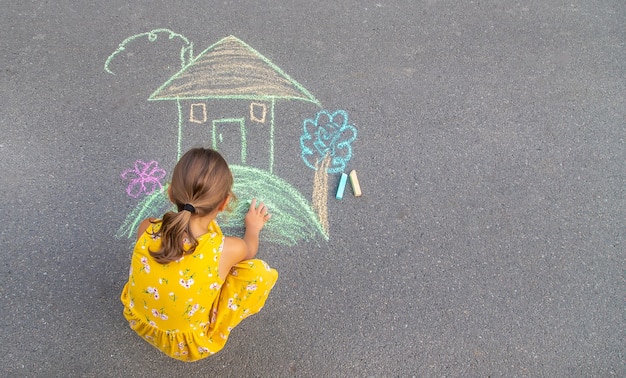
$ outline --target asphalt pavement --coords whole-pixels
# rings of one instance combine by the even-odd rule
[[[268,377],[442,377],[524,376],[543,377],[626,376],[625,243],[626,5],[620,0],[576,1],[293,1],[208,1],[4,2],[0,14],[0,130],[0,194],[0,377],[139,377],[181,376]],[[132,186],[120,175],[138,162],[155,164],[169,173],[189,137],[179,144],[180,134],[214,116],[216,109],[195,104],[191,116],[180,116],[177,101],[148,99],[183,67],[228,36],[234,36],[264,58],[260,60],[289,77],[288,81],[305,100],[288,97],[255,105],[241,118],[271,127],[271,134],[256,133],[252,123],[247,123],[246,164],[268,170],[311,201],[315,174],[302,157],[303,120],[314,119],[318,110],[344,111],[356,132],[349,150],[333,150],[343,171],[357,170],[363,195],[355,198],[348,186],[342,200],[335,199],[340,173],[328,173],[328,241],[320,233],[302,234],[294,245],[265,239],[258,255],[279,270],[280,277],[263,310],[235,328],[225,348],[213,357],[189,365],[168,358],[137,337],[124,321],[119,295],[127,277],[132,239],[115,236],[151,189]]]

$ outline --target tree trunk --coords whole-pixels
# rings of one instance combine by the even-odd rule
[[[328,175],[327,170],[330,164],[330,156],[328,154],[322,161],[320,165],[319,161],[316,165],[316,170],[314,178],[314,183],[312,197],[312,207],[319,217],[320,223],[328,236],[329,232],[329,227],[327,203],[328,201]]]

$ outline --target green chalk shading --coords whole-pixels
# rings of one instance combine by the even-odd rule
[[[166,193],[169,186],[169,183],[163,187],[163,190],[153,192],[153,193],[147,196],[141,201],[137,205],[127,216],[125,220],[118,230],[115,236],[119,239],[124,238],[135,238],[137,229],[140,223],[147,218],[160,218],[166,211],[176,211],[175,207],[169,200]]]
[[[328,241],[328,235],[323,228],[307,200],[290,184],[280,178],[265,171],[250,167],[231,165],[231,170],[234,176],[234,191],[239,200],[231,205],[232,211],[223,213],[218,216],[218,222],[226,235],[243,236],[244,231],[243,222],[244,217],[249,207],[249,200],[256,198],[267,205],[272,216],[261,233],[261,241],[290,246],[294,246],[300,241],[313,240],[321,238]],[[160,218],[166,211],[174,209],[172,205],[167,198],[167,185],[163,191],[158,191],[143,199],[127,217],[116,234],[116,238],[134,238],[139,223],[144,219],[150,217]]]
[[[231,234],[243,235],[243,219],[249,207],[248,201],[255,197],[266,204],[272,217],[261,233],[261,240],[273,243],[292,246],[301,241],[322,238],[328,241],[328,236],[324,230],[310,204],[293,186],[280,178],[265,171],[250,167],[238,166],[231,166],[235,181],[234,191],[239,200],[232,206],[234,210],[230,213],[224,213],[218,218],[218,222],[225,232],[230,231]]]

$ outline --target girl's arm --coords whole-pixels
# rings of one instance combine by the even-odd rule
[[[232,267],[236,264],[242,261],[251,259],[255,257],[257,253],[259,244],[259,235],[261,230],[265,224],[271,217],[266,206],[262,203],[256,208],[256,199],[253,199],[249,209],[244,219],[245,227],[245,231],[243,239],[235,237],[225,237],[222,254],[219,265],[219,276],[224,279]]]

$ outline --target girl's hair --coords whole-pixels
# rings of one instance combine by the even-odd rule
[[[191,233],[190,226],[191,212],[183,209],[187,203],[195,208],[193,216],[203,216],[209,214],[218,208],[230,194],[234,200],[234,193],[232,192],[233,176],[224,158],[216,150],[201,148],[194,148],[185,153],[176,165],[173,172],[172,179],[169,189],[170,199],[178,207],[178,212],[167,212],[163,217],[161,227],[152,235],[161,236],[161,248],[157,251],[149,251],[151,255],[158,263],[165,264],[180,259],[183,255],[193,253],[198,242]],[[185,238],[189,241],[190,247],[185,249]]]

